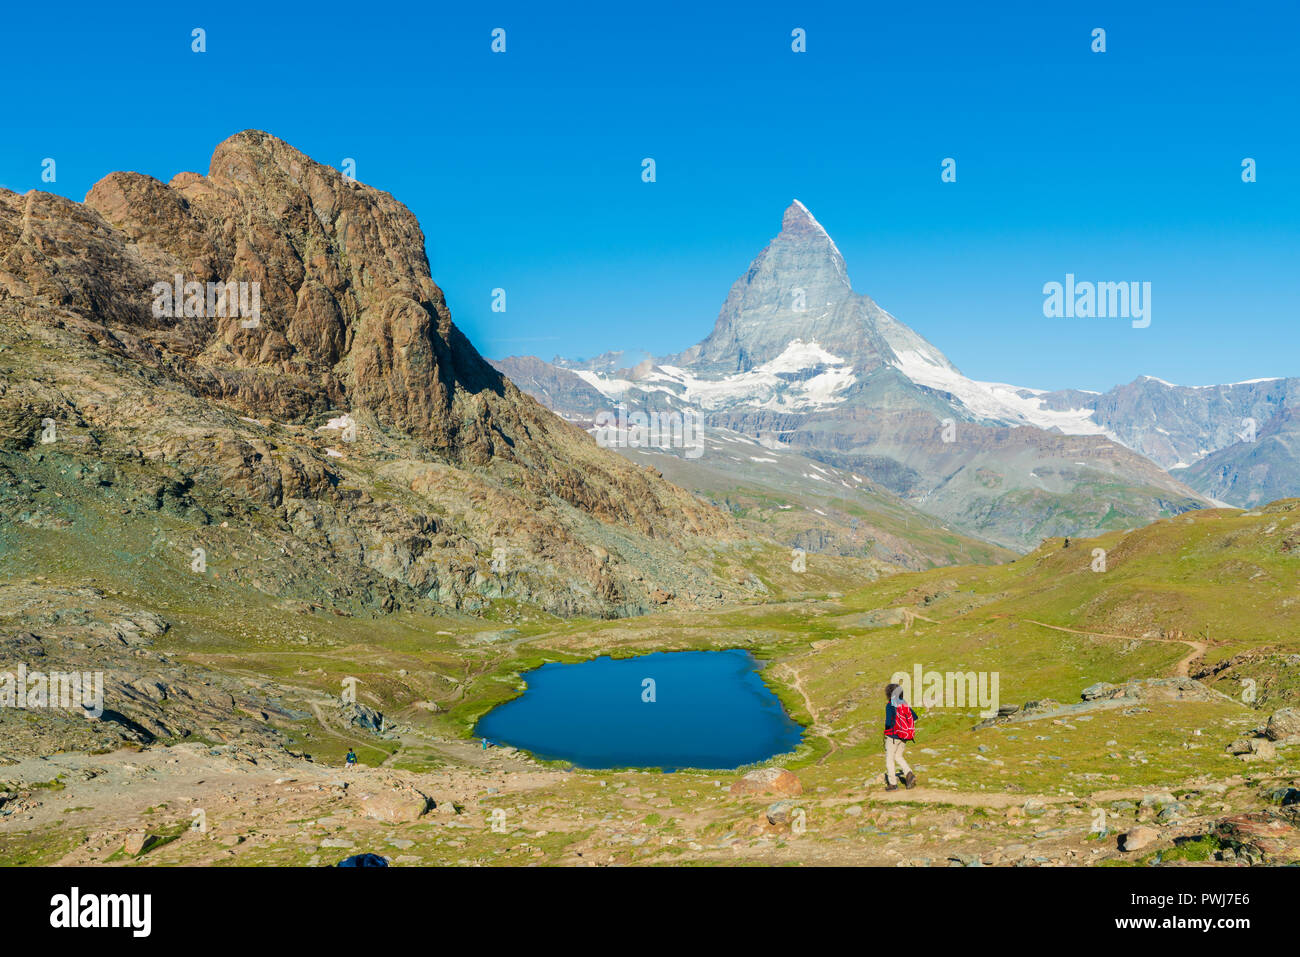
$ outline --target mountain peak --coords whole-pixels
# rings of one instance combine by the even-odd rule
[[[817,236],[829,239],[829,235],[807,208],[799,200],[794,199],[784,213],[781,234],[792,236]]]

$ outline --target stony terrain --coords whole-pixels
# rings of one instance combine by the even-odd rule
[[[1300,638],[1295,629],[1300,500],[1249,513],[1215,509],[1095,540],[1054,540],[1014,563],[897,574],[846,590],[706,611],[665,611],[636,618],[536,623],[502,631],[468,618],[429,621],[400,611],[373,621],[304,619],[297,634],[269,619],[263,632],[216,613],[132,611],[134,600],[27,582],[6,596],[6,660],[43,653],[60,663],[94,659],[99,641],[131,642],[132,657],[153,682],[111,683],[123,725],[109,717],[56,753],[50,712],[6,713],[0,761],[0,860],[9,863],[168,864],[327,864],[369,850],[400,864],[870,864],[894,866],[1269,865],[1300,859]],[[541,763],[506,747],[481,748],[466,736],[477,715],[519,691],[519,674],[544,661],[580,661],[597,654],[721,647],[746,647],[767,662],[765,679],[809,731],[798,750],[750,771],[595,772]],[[883,791],[879,743],[882,680],[917,663],[926,669],[999,672],[1001,707],[991,720],[972,707],[924,707],[909,757],[921,780],[916,790]],[[355,704],[339,699],[346,675],[359,678]],[[342,770],[346,748],[355,748],[365,768]],[[810,555],[810,576],[840,560]],[[1106,571],[1093,570],[1094,549],[1108,553]]]

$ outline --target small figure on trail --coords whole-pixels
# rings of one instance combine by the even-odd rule
[[[915,786],[916,776],[903,757],[906,743],[914,739],[915,715],[904,699],[902,685],[891,683],[885,687],[886,707],[884,737],[886,764],[886,791],[897,791],[896,765],[904,774],[904,785],[909,789]]]
[[[487,738],[482,738],[482,750],[486,751],[489,746],[489,742]]]
[[[345,766],[348,770],[354,768],[357,764],[357,757],[353,749],[349,748],[345,758]]]

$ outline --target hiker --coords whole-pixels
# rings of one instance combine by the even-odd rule
[[[894,791],[898,789],[895,769],[896,765],[903,771],[905,788],[911,789],[915,785],[916,776],[903,757],[906,743],[914,739],[915,716],[910,707],[904,700],[902,686],[896,683],[890,683],[884,688],[887,701],[884,734],[886,765],[886,791]]]
[[[357,757],[353,749],[349,747],[345,760],[345,766],[347,769],[351,769],[355,767],[357,763]]]

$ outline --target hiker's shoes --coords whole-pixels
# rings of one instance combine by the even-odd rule
[[[909,771],[904,778],[904,784],[907,789],[911,789],[915,786],[916,780],[915,772]]]
[[[894,791],[898,790],[898,784],[888,784],[887,782],[885,789],[887,791]]]

